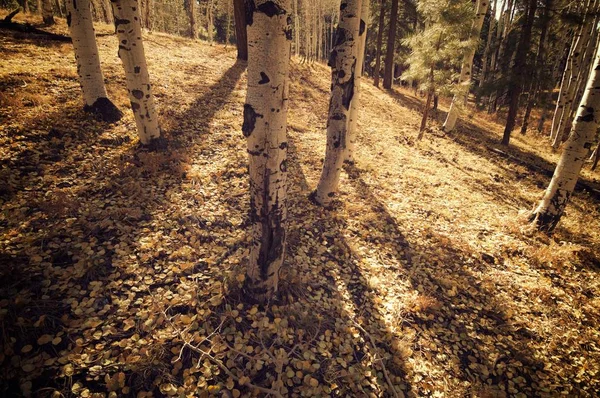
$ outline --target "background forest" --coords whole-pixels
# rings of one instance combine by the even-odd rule
[[[223,397],[278,396],[460,397],[597,396],[600,386],[599,184],[597,172],[600,93],[599,0],[276,0],[76,0],[0,1],[0,395],[34,397]]]

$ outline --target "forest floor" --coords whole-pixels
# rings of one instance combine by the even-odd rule
[[[265,396],[268,388],[275,396],[380,396],[415,397],[595,396],[600,390],[600,228],[598,191],[578,190],[552,238],[533,231],[523,222],[548,184],[558,155],[550,151],[546,136],[515,133],[509,149],[498,145],[503,126],[485,114],[470,113],[454,133],[444,135],[438,130],[446,109],[443,104],[422,141],[415,141],[423,100],[402,89],[378,90],[365,78],[360,111],[356,167],[342,174],[339,199],[333,211],[317,207],[307,199],[317,183],[322,164],[330,77],[327,66],[292,61],[289,120],[289,239],[279,299],[264,308],[242,303],[240,293],[248,250],[248,188],[246,144],[240,130],[245,92],[245,64],[235,61],[235,48],[153,33],[145,36],[145,46],[162,126],[169,145],[165,152],[149,152],[139,147],[114,37],[109,26],[99,26],[99,45],[109,96],[127,115],[112,126],[84,114],[71,45],[7,31],[0,31],[0,325],[0,396]],[[585,171],[582,179],[596,187],[598,175]],[[53,30],[65,32],[64,20]]]

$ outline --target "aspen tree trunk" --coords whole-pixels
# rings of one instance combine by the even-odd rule
[[[196,0],[188,0],[186,1],[187,5],[187,9],[189,21],[189,37],[193,39],[197,39],[197,32],[196,9]]]
[[[286,123],[288,106],[289,62],[291,52],[292,32],[290,13],[291,0],[266,1],[262,0],[246,0],[247,29],[249,49],[248,72],[248,85],[242,130],[246,138],[249,157],[250,189],[250,215],[252,240],[244,291],[251,300],[264,302],[271,298],[278,288],[279,273],[284,257],[286,234],[287,211],[286,207],[287,151]]]
[[[537,0],[529,0],[526,17],[517,46],[514,62],[512,69],[511,83],[508,90],[509,103],[509,107],[506,124],[501,144],[506,146],[509,144],[510,136],[515,125],[519,104],[519,98],[522,90],[523,82],[523,72],[527,67],[526,59],[528,50],[530,46],[532,31],[537,5]]]
[[[139,138],[142,144],[149,144],[152,140],[160,138],[160,130],[151,87],[142,38],[140,12],[137,0],[112,0],[113,12],[119,45],[118,55],[122,62],[124,68],[131,106],[135,119]]]
[[[230,36],[231,30],[230,32],[231,24],[231,15],[232,11],[231,6],[232,6],[231,2],[227,2],[227,17],[226,24],[225,45],[226,49],[230,42]]]
[[[389,26],[386,52],[383,85],[384,89],[391,89],[393,82],[393,76],[395,48],[396,28],[397,19],[398,15],[398,0],[392,0],[392,4],[390,16],[390,22]]]
[[[300,52],[300,27],[298,13],[298,0],[293,0],[294,30],[294,52],[295,56],[298,56]]]
[[[532,71],[531,77],[531,81],[527,95],[526,108],[521,127],[521,134],[525,134],[527,130],[529,118],[533,107],[536,101],[540,87],[540,78],[541,72],[539,71],[543,66],[545,59],[545,48],[547,40],[547,33],[550,20],[550,16],[549,11],[552,5],[552,0],[547,0],[541,17],[542,21],[542,24],[535,65]]]
[[[573,40],[574,40],[565,71],[553,120],[551,134],[552,142],[552,146],[555,150],[560,145],[565,125],[568,121],[568,114],[575,96],[576,84],[580,69],[584,52],[583,50],[586,45],[589,38],[590,26],[590,18],[586,16],[582,25]],[[587,14],[591,8],[592,1],[588,0],[583,11]]]
[[[573,123],[572,132],[568,139],[549,186],[546,191],[542,200],[530,217],[530,221],[541,231],[552,232],[558,223],[574,190],[580,171],[592,145],[600,122],[600,57],[596,54],[594,64],[594,69],[587,83],[585,93]]]
[[[488,69],[488,63],[492,46],[494,28],[496,24],[495,13],[497,9],[497,4],[498,0],[494,0],[494,4],[493,8],[490,8],[490,21],[486,43],[482,60],[482,65],[481,76],[479,82],[479,87],[482,87],[486,80]]]
[[[456,94],[454,96],[446,119],[442,129],[445,132],[451,132],[455,127],[460,111],[460,107],[459,103],[466,103],[469,92],[470,80],[471,82],[472,64],[476,51],[476,47],[472,47],[474,48],[465,55],[462,62],[461,71],[458,83],[461,87],[464,93]],[[476,39],[478,43],[481,30],[489,4],[489,0],[478,0],[477,2],[476,13],[468,40]]]
[[[379,17],[379,22],[377,38],[376,49],[375,65],[374,74],[374,83],[375,87],[379,87],[380,75],[381,66],[380,62],[381,54],[381,50],[383,34],[385,18],[385,12],[386,0],[381,0],[380,12]]]
[[[367,33],[369,18],[370,4],[370,0],[362,0],[360,14],[357,56],[354,79],[354,92],[349,111],[349,119],[347,135],[347,145],[345,153],[345,162],[349,164],[354,164],[355,160],[355,150],[357,135],[357,124],[360,101],[360,88],[363,72]]]
[[[208,0],[207,5],[206,15],[207,23],[207,29],[208,41],[212,44],[213,40],[214,22],[213,0]]]
[[[149,31],[151,31],[154,27],[154,0],[147,0],[147,4],[145,12],[145,19],[144,17],[145,22],[144,27]]]
[[[248,60],[248,46],[247,42],[246,21],[246,15],[244,3],[244,0],[233,0],[234,10],[234,18],[235,24],[236,38],[237,58],[243,60]]]
[[[77,70],[84,101],[84,111],[94,113],[98,115],[104,120],[110,122],[115,122],[121,118],[122,114],[118,109],[108,98],[105,87],[95,35],[90,4],[90,0],[80,0],[76,2],[72,1],[67,2],[68,11],[67,18],[67,22],[72,40],[77,66]]]
[[[347,134],[350,109],[353,101],[355,76],[357,72],[357,59],[358,55],[360,22],[361,0],[342,0],[340,7],[340,17],[336,35],[336,41],[330,57],[329,64],[332,69],[332,88],[329,106],[329,112],[327,126],[327,138],[326,151],[322,173],[314,197],[316,202],[325,206],[330,203],[338,188],[341,168],[344,160],[347,146]]]
[[[42,0],[42,15],[43,21],[45,25],[50,26],[54,25],[55,23],[53,15],[53,11],[52,0]]]

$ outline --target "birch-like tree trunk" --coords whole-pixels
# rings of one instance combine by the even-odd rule
[[[558,223],[574,190],[581,169],[593,144],[600,121],[600,57],[596,54],[594,64],[594,68],[587,82],[585,92],[572,127],[572,132],[568,139],[549,186],[546,191],[542,200],[530,217],[530,221],[541,231],[552,232]]]
[[[55,22],[53,14],[53,9],[52,0],[42,0],[42,15],[43,21],[45,25],[50,26],[55,24]]]
[[[392,0],[392,3],[390,17],[390,22],[389,26],[386,52],[383,85],[384,89],[391,89],[393,84],[394,64],[395,47],[396,29],[398,13],[398,0]]]
[[[376,48],[375,64],[374,73],[374,83],[375,87],[379,87],[381,63],[380,64],[381,56],[381,51],[383,34],[385,18],[385,10],[386,0],[381,0],[378,30]]]
[[[342,0],[340,7],[340,18],[336,33],[336,41],[330,56],[329,64],[332,69],[332,86],[327,126],[327,138],[326,151],[322,173],[314,197],[315,201],[324,206],[328,205],[337,191],[338,187],[341,169],[345,156],[347,145],[347,135],[351,104],[354,99],[354,85],[357,68],[358,47],[360,42],[359,36],[361,0]]]
[[[236,38],[237,58],[243,60],[248,60],[248,46],[247,42],[246,21],[246,15],[245,11],[244,0],[233,0],[234,8],[234,18],[235,24]]]
[[[347,145],[345,153],[345,162],[349,164],[353,164],[355,160],[355,151],[357,135],[357,125],[360,102],[360,88],[363,72],[364,61],[367,31],[369,20],[370,0],[362,0],[360,15],[357,55],[357,60],[354,78],[354,92],[349,111],[349,119],[347,135]]]
[[[78,1],[67,1],[67,22],[72,40],[77,66],[77,70],[84,101],[84,111],[98,114],[104,121],[115,122],[121,118],[122,114],[116,106],[109,100],[105,87],[95,35],[90,4],[90,0],[80,0]]]
[[[137,0],[112,0],[113,13],[115,20],[115,26],[119,44],[118,55],[122,62],[125,72],[127,86],[132,110],[134,114],[139,137],[142,144],[149,144],[152,140],[160,138],[160,131],[157,114],[155,107],[146,59],[143,45],[139,6]]]
[[[458,83],[460,87],[461,92],[454,95],[448,114],[442,129],[445,132],[451,132],[455,127],[460,111],[461,104],[466,103],[469,91],[471,79],[473,58],[474,58],[477,47],[473,46],[471,50],[465,53],[461,67],[461,71]],[[474,40],[478,42],[481,30],[489,5],[489,0],[477,0],[476,13],[468,40]]]
[[[277,291],[280,267],[283,263],[286,239],[286,218],[287,142],[286,131],[288,100],[288,78],[292,36],[291,17],[291,0],[266,1],[262,0],[246,0],[246,13],[249,54],[248,67],[248,85],[242,130],[247,142],[249,157],[250,189],[250,215],[252,240],[244,291],[249,298],[264,303]]]

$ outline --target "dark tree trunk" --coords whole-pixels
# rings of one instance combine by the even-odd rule
[[[542,24],[536,60],[535,66],[531,72],[532,79],[527,97],[527,105],[521,127],[521,134],[525,134],[527,130],[529,118],[533,107],[535,105],[538,95],[540,89],[542,73],[541,69],[544,67],[545,55],[545,48],[548,28],[550,20],[550,16],[549,11],[552,6],[552,0],[546,0],[546,2],[541,19],[542,19]]]
[[[243,60],[248,60],[248,48],[247,41],[246,22],[245,7],[244,0],[233,0],[234,10],[234,16],[236,36],[236,45],[238,54],[236,58]]]
[[[376,59],[374,73],[374,86],[379,87],[381,64],[380,66],[381,50],[382,42],[384,25],[385,19],[385,8],[386,0],[381,0],[381,5],[380,10],[378,32],[377,36],[376,51]]]
[[[388,32],[388,36],[386,53],[383,86],[386,89],[391,89],[392,86],[395,48],[396,28],[398,12],[398,0],[392,0],[392,6],[390,16],[390,22]]]
[[[533,23],[537,7],[537,0],[529,0],[527,11],[526,18],[517,47],[511,74],[511,83],[508,90],[509,106],[508,114],[505,128],[501,144],[508,145],[511,133],[514,128],[519,105],[519,99],[522,89],[523,83],[523,76],[527,76],[523,72],[527,66],[527,54],[530,46]]]

